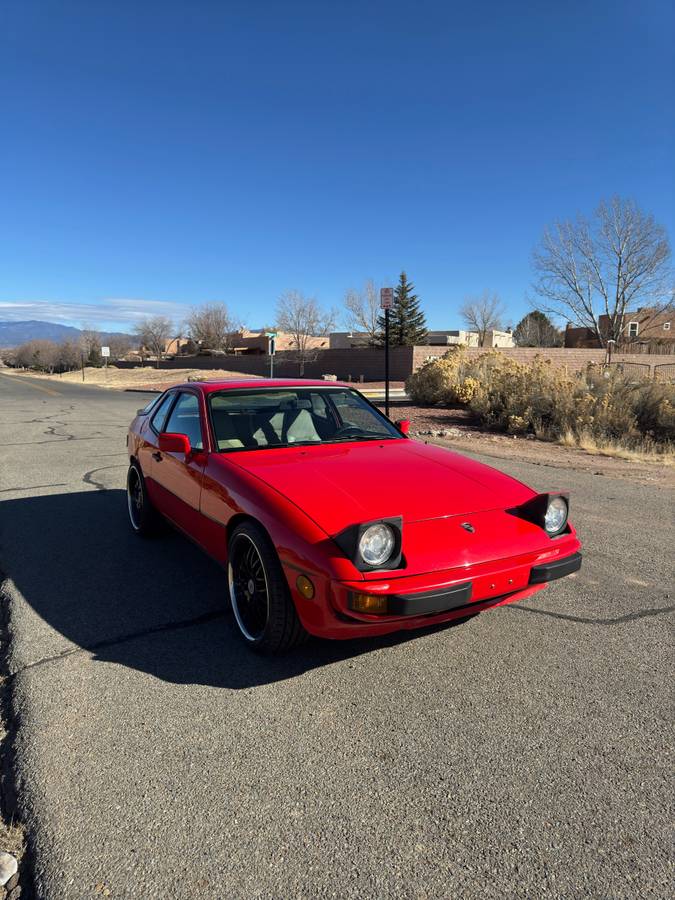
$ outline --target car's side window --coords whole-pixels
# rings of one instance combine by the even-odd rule
[[[169,410],[176,394],[172,392],[166,395],[166,396],[160,403],[151,419],[151,427],[158,433],[164,430],[164,425],[166,421]]]
[[[170,433],[184,434],[188,436],[192,448],[198,450],[203,449],[203,442],[199,406],[198,398],[194,393],[181,393],[167,421],[163,430]]]

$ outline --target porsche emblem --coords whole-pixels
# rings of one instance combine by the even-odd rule
[[[475,528],[474,527],[471,523],[467,522],[464,522],[460,524],[462,528],[469,533],[473,533],[475,532]]]

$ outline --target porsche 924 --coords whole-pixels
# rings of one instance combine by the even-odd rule
[[[284,652],[309,634],[334,639],[360,637],[447,622],[529,597],[552,581],[576,572],[581,566],[580,542],[568,518],[569,497],[560,491],[540,493],[504,473],[445,448],[409,438],[406,422],[393,423],[350,384],[305,380],[242,380],[174,385],[139,412],[128,431],[127,508],[132,529],[141,536],[153,533],[160,519],[167,519],[225,567],[223,593],[228,594],[238,631],[249,646],[266,653]]]

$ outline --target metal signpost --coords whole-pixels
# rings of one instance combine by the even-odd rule
[[[106,373],[107,372],[108,360],[110,356],[110,348],[107,346],[101,346],[101,355],[105,362]]]
[[[381,288],[380,293],[380,307],[384,310],[385,330],[385,415],[389,418],[389,312],[393,304],[393,288]]]
[[[268,347],[268,351],[270,358],[270,378],[273,378],[274,368],[275,342],[277,336],[277,332],[266,332],[266,336],[269,342]]]

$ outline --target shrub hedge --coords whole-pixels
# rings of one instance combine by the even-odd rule
[[[539,356],[530,364],[521,363],[494,350],[470,359],[461,349],[449,351],[443,358],[428,361],[406,381],[406,387],[415,403],[449,405],[464,404],[469,406],[486,426],[513,434],[528,433],[547,439],[574,438],[578,441],[589,436],[600,442],[614,441],[626,446],[644,446],[645,442],[663,447],[675,442],[675,386],[626,376],[619,371],[593,367],[582,373],[569,373]]]

